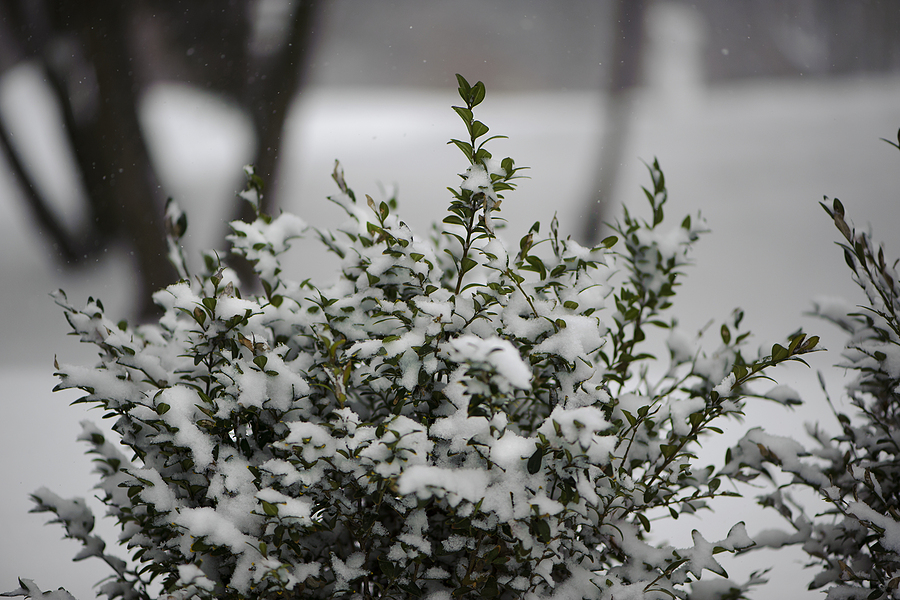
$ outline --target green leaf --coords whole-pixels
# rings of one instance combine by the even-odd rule
[[[478,263],[470,257],[466,256],[461,259],[460,266],[460,271],[462,275],[468,272],[478,265]]]
[[[790,343],[788,349],[789,354],[793,355],[798,347],[803,342],[805,338],[805,334],[801,333],[791,338]]]
[[[614,235],[604,238],[599,245],[605,248],[608,249],[614,246],[618,242],[618,237]]]
[[[278,506],[274,504],[268,502],[264,500],[260,500],[263,507],[264,513],[268,516],[274,517],[278,515]]]
[[[260,282],[267,297],[271,295],[273,290],[271,283],[264,279],[263,278]]]
[[[169,411],[171,406],[165,403],[160,403],[156,406],[155,410],[158,415],[162,415]]]
[[[462,75],[456,73],[456,77],[459,85],[458,91],[459,89],[460,98],[467,102],[471,94],[471,86]]]
[[[539,540],[543,543],[549,543],[551,540],[551,530],[549,525],[546,521],[542,519],[538,519],[535,523],[535,527],[537,536]]]
[[[472,145],[470,143],[455,139],[451,139],[447,144],[451,143],[457,146],[464,154],[467,158],[471,160],[474,152]]]
[[[662,453],[666,459],[671,459],[676,453],[679,447],[675,444],[661,444],[660,447]]]
[[[502,189],[514,189],[511,185],[501,182],[500,180],[504,179],[504,175],[497,173],[493,173],[491,176],[492,181],[497,183],[495,189],[499,190]],[[485,139],[480,142],[478,148],[480,149],[487,143],[492,140],[499,139],[508,139],[508,136],[498,135],[494,135]]]
[[[728,345],[731,339],[731,335],[728,327],[724,324],[722,324],[721,329],[721,337],[724,343],[724,344]]]
[[[366,225],[367,232],[374,237],[378,234],[383,234],[385,233],[383,229],[374,223],[370,222],[367,222]]]
[[[486,93],[485,85],[479,80],[472,89],[471,96],[471,106],[476,106],[484,100]]]
[[[788,350],[779,344],[777,343],[773,345],[771,353],[771,357],[774,362],[778,362],[783,360],[789,356]]]
[[[263,355],[259,355],[261,356],[256,356],[253,360],[254,364],[256,364],[261,370],[265,370],[265,366],[267,362],[267,357]]]
[[[476,139],[488,133],[489,129],[486,125],[481,122],[476,120],[477,121],[472,122],[470,131],[471,133],[472,139]]]
[[[499,595],[499,589],[497,579],[494,577],[489,577],[481,589],[480,593],[480,597],[488,599],[493,598]]]
[[[542,447],[538,447],[534,453],[529,457],[527,464],[527,469],[530,474],[535,474],[539,472],[541,468],[544,451]]]
[[[846,264],[856,273],[856,264],[851,252],[845,248],[844,251],[844,256]]]
[[[195,307],[192,314],[197,323],[202,326],[205,322],[207,313],[203,311],[200,307]]]
[[[651,527],[649,519],[642,513],[637,513],[637,517],[641,523],[642,526],[646,532],[650,531]]]
[[[834,215],[839,216],[842,220],[845,214],[845,210],[841,202],[836,198],[834,198],[833,203],[833,209]]]
[[[540,258],[534,255],[529,255],[524,258],[530,267],[524,267],[531,271],[537,272],[542,280],[546,279],[547,275],[547,271],[545,266]]]
[[[378,560],[379,567],[384,575],[389,579],[392,580],[396,577],[395,568],[394,564],[390,561],[382,559]]]
[[[472,111],[464,107],[454,106],[452,108],[460,117],[468,127],[472,122],[474,117]]]

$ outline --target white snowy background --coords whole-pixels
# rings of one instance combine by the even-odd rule
[[[697,42],[678,14],[667,15],[650,51],[651,83],[635,91],[631,126],[618,185],[620,195],[634,212],[644,210],[645,161],[658,157],[668,180],[670,223],[675,226],[685,214],[701,211],[712,232],[700,241],[674,310],[686,330],[697,331],[711,319],[723,320],[734,307],[743,307],[754,342],[767,347],[800,327],[820,335],[829,352],[815,356],[813,369],[794,367],[778,371],[778,380],[800,390],[808,404],[792,413],[773,406],[751,405],[746,423],[733,425],[709,452],[713,460],[749,426],[763,424],[770,432],[801,438],[804,420],[819,420],[832,429],[835,425],[815,381],[815,368],[826,369],[832,395],[841,399],[840,372],[831,368],[844,341],[836,329],[803,316],[816,296],[840,296],[859,301],[835,241],[837,233],[818,204],[824,195],[840,197],[858,228],[871,223],[876,238],[886,242],[886,256],[900,256],[896,233],[900,218],[900,154],[878,138],[894,138],[900,123],[900,78],[883,76],[749,81],[706,87],[699,72]],[[91,462],[75,439],[80,419],[100,420],[100,414],[69,404],[77,394],[51,394],[54,355],[67,362],[91,363],[95,354],[66,335],[68,325],[47,294],[62,287],[76,304],[91,295],[101,298],[111,315],[127,315],[133,296],[125,257],[112,254],[86,270],[68,272],[57,266],[28,216],[5,167],[0,164],[0,483],[0,589],[14,589],[17,576],[32,578],[46,590],[63,586],[82,600],[92,597],[91,585],[108,573],[100,564],[70,562],[79,545],[61,540],[62,528],[44,525],[47,514],[29,514],[28,494],[44,484],[63,496],[91,496]],[[465,160],[446,140],[460,136],[461,122],[448,106],[457,101],[453,83],[444,90],[312,87],[295,101],[288,121],[280,203],[314,225],[335,225],[338,215],[324,198],[333,191],[330,175],[334,160],[340,159],[352,188],[377,198],[396,185],[403,218],[418,230],[439,219]],[[493,143],[493,151],[532,168],[503,206],[509,240],[517,240],[536,219],[546,223],[557,213],[563,232],[578,233],[597,163],[605,97],[594,91],[494,93],[487,79],[488,94],[479,117],[495,131],[511,138]],[[240,168],[252,155],[252,132],[246,119],[232,107],[196,89],[172,84],[152,89],[143,100],[142,119],[166,187],[189,214],[189,242],[193,250],[214,245],[223,230],[222,209],[242,183]],[[43,179],[63,199],[72,176],[54,140],[53,112],[36,71],[25,64],[0,78],[0,111],[11,123],[14,134],[36,156],[53,157]],[[817,598],[822,593],[804,591],[813,572],[802,572],[802,554],[785,550],[725,564],[736,580],[754,569],[772,567],[769,586],[755,593],[758,598]],[[722,538],[735,520],[747,520],[749,533],[781,523],[762,519],[752,500],[718,503],[719,512],[656,525],[655,533],[681,547],[689,543],[691,529],[698,528],[708,540]],[[290,264],[297,276],[328,277],[330,266],[314,243],[299,243]],[[101,521],[97,527],[114,540],[113,527]],[[60,204],[70,220],[79,218],[74,207]]]

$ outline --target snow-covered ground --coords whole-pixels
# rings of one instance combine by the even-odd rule
[[[748,83],[717,87],[649,87],[636,94],[630,135],[619,182],[620,197],[635,211],[643,210],[644,161],[658,157],[667,177],[673,227],[687,213],[703,212],[712,233],[702,240],[675,307],[683,326],[693,331],[741,306],[759,344],[778,340],[801,326],[821,335],[825,346],[834,351],[815,357],[822,369],[835,362],[843,340],[834,329],[802,317],[816,295],[856,296],[839,251],[833,244],[836,232],[817,203],[824,194],[840,197],[857,226],[870,223],[891,257],[900,253],[893,230],[900,221],[897,191],[900,154],[877,138],[894,136],[900,122],[900,79],[857,78],[841,80]],[[71,565],[77,544],[59,542],[60,528],[43,526],[47,515],[29,515],[28,493],[45,484],[64,496],[88,495],[90,463],[74,440],[85,409],[66,406],[75,396],[51,393],[53,355],[67,362],[91,362],[93,354],[65,336],[68,327],[47,294],[61,286],[76,303],[98,295],[112,314],[127,314],[131,294],[124,256],[111,256],[80,272],[64,272],[53,264],[40,234],[31,228],[19,197],[7,182],[7,169],[0,168],[0,410],[2,421],[0,477],[4,484],[0,514],[0,589],[13,589],[17,575],[34,579],[45,588],[64,586],[83,600],[93,596],[89,586],[106,573],[100,564]],[[450,109],[456,90],[312,89],[296,101],[289,121],[280,199],[283,206],[315,225],[334,225],[338,215],[323,198],[333,190],[330,175],[335,159],[340,159],[352,188],[378,198],[383,187],[399,186],[400,212],[415,229],[439,219],[464,159],[446,140],[462,135],[460,121]],[[510,239],[517,239],[535,219],[547,222],[557,212],[563,232],[578,232],[596,167],[605,98],[596,92],[493,94],[488,81],[488,97],[479,115],[492,131],[510,136],[493,144],[495,154],[509,155],[532,170],[503,205]],[[192,247],[208,247],[224,229],[220,208],[241,184],[240,166],[252,155],[247,122],[230,108],[195,90],[169,85],[147,95],[143,116],[168,189],[189,213]],[[722,445],[735,440],[747,425],[763,423],[773,433],[799,436],[801,421],[811,418],[832,424],[809,370],[783,369],[778,380],[803,390],[811,402],[794,416],[770,407],[752,407],[746,424],[730,428]],[[737,502],[726,513],[694,519],[661,533],[675,544],[688,544],[690,528],[700,528],[708,540],[724,536],[731,522],[746,518],[751,534],[760,528],[751,502]],[[752,568],[774,564],[772,585],[757,597],[814,598],[820,594],[802,591],[808,580],[794,554],[762,557]],[[330,266],[312,244],[299,244],[290,268],[301,274],[327,278]],[[31,76],[26,69],[0,84],[0,105],[10,107]],[[18,113],[36,135],[46,120],[33,110]]]

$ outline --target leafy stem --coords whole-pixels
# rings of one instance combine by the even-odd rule
[[[465,105],[452,107],[464,122],[469,136],[469,142],[453,138],[448,142],[457,146],[466,157],[470,165],[465,174],[459,174],[463,181],[458,189],[448,188],[453,196],[449,210],[450,214],[442,220],[446,224],[462,227],[466,235],[444,230],[444,234],[456,239],[460,246],[459,256],[446,249],[453,260],[457,273],[454,294],[462,292],[465,275],[479,264],[471,254],[478,240],[495,237],[491,222],[491,213],[500,209],[501,192],[514,189],[515,184],[511,182],[522,167],[515,167],[512,159],[507,157],[497,165],[492,159],[492,155],[485,147],[486,142],[506,137],[497,135],[477,141],[489,133],[489,128],[474,117],[473,109],[485,99],[485,88],[481,80],[472,86],[461,75],[457,75],[459,95]],[[478,217],[479,209],[483,214]]]

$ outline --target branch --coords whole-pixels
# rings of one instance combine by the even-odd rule
[[[78,263],[83,256],[81,249],[77,247],[72,235],[67,230],[39,191],[34,180],[25,168],[12,144],[11,135],[5,126],[0,125],[0,142],[15,178],[24,194],[26,203],[30,210],[40,229],[51,237],[59,259],[65,262]]]

